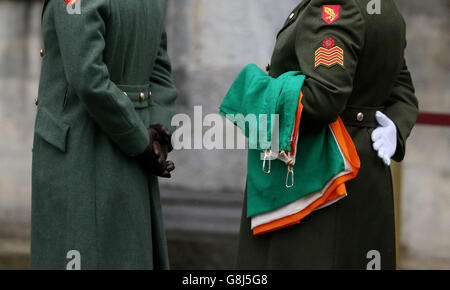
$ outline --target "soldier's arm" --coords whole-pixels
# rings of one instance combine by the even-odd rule
[[[58,0],[49,3],[54,11],[54,20],[64,69],[68,83],[72,86],[80,100],[86,107],[90,115],[106,134],[129,156],[135,156],[143,152],[149,144],[149,138],[147,130],[137,114],[131,101],[110,79],[108,69],[103,60],[103,53],[105,46],[105,34],[106,28],[105,20],[109,15],[109,0],[82,1],[81,6],[81,14],[69,14],[66,10],[67,2]]]
[[[151,78],[150,78],[153,101],[164,108],[165,112],[161,112],[161,116],[159,118],[155,118],[167,128],[171,129],[171,119],[176,110],[175,103],[178,95],[178,91],[173,83],[171,62],[167,53],[167,36],[164,28],[162,33],[160,46],[153,70]]]
[[[304,108],[302,120],[306,123],[322,126],[336,121],[340,113],[344,110],[353,89],[353,83],[360,52],[364,44],[365,37],[365,23],[359,7],[353,0],[337,1],[312,0],[299,20],[295,46],[296,54],[301,70],[307,77],[303,87],[303,102]],[[339,15],[337,19],[327,19],[329,23],[322,18],[324,8],[330,4],[339,5]],[[326,13],[326,17],[332,16]]]
[[[395,155],[391,158],[398,162],[403,160],[405,153],[405,147],[406,141],[409,136],[412,129],[416,122],[419,111],[418,110],[418,102],[410,73],[407,67],[405,60],[403,60],[403,65],[395,84],[387,104],[386,103],[384,113],[397,125],[397,149]]]

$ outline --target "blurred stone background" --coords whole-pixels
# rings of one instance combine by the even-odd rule
[[[254,63],[263,68],[269,61],[277,33],[288,14],[300,1],[296,0],[168,0],[167,29],[169,40],[169,53],[172,58],[175,81],[180,90],[179,111],[192,116],[194,106],[203,105],[203,114],[215,113],[230,84],[245,64]],[[27,269],[30,225],[30,201],[31,147],[35,110],[33,101],[37,94],[40,66],[39,51],[41,47],[40,20],[42,1],[0,0],[0,269]],[[178,168],[172,180],[161,182],[165,221],[167,228],[171,261],[173,269],[230,269],[234,263],[246,170],[246,153],[241,150],[189,150],[172,153]],[[405,269],[450,269],[450,128],[417,126],[408,142],[407,155],[399,181],[401,188],[399,192],[399,265]],[[414,79],[422,111],[450,113],[450,60],[447,53],[450,41],[449,24],[450,0],[423,1],[419,0],[396,0],[407,22],[408,36],[407,60]]]

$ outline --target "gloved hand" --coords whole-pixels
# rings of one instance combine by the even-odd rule
[[[138,161],[144,170],[154,175],[167,178],[171,177],[171,173],[175,168],[175,164],[171,161],[167,161],[167,154],[173,150],[171,142],[171,132],[164,127],[160,123],[155,125],[151,126],[148,130],[150,140],[150,144],[143,153],[137,156]]]
[[[164,156],[164,160],[168,159],[167,158],[168,153],[170,153],[173,149],[171,142],[172,133],[166,128],[162,125],[160,124],[156,124],[154,125],[153,125],[148,129],[150,140],[157,141],[156,146],[160,145],[160,150],[158,151],[162,152],[162,156]]]
[[[396,126],[391,119],[389,119],[386,115],[379,111],[377,111],[375,117],[380,126],[376,128],[373,132],[371,136],[373,143],[373,149],[378,152],[378,157],[382,159],[385,164],[389,166],[391,163],[391,157],[395,154],[397,146],[397,130]]]

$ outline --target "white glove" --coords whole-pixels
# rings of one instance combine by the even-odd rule
[[[376,119],[380,126],[372,132],[371,138],[373,142],[373,149],[378,152],[378,157],[382,159],[384,163],[388,166],[391,164],[391,157],[395,154],[397,146],[397,130],[396,126],[391,119],[389,119],[386,115],[379,111],[377,111],[375,115]]]

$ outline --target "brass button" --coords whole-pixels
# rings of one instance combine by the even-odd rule
[[[293,17],[294,19],[295,13],[291,13],[289,16],[289,20],[291,20]]]
[[[44,51],[42,48],[40,51],[40,56],[43,57],[44,55]]]
[[[357,119],[360,123],[361,122],[364,120],[364,114],[361,112],[357,114]]]
[[[270,64],[267,64],[266,69],[267,72],[269,72],[271,67]]]
[[[152,92],[150,90],[148,94],[149,98],[153,97],[152,96]]]
[[[36,99],[35,97],[34,102],[37,107],[39,99],[37,98]]]
[[[127,96],[129,95],[125,92],[123,92],[125,96]]]
[[[140,101],[144,101],[145,99],[145,95],[142,91],[140,94]]]

